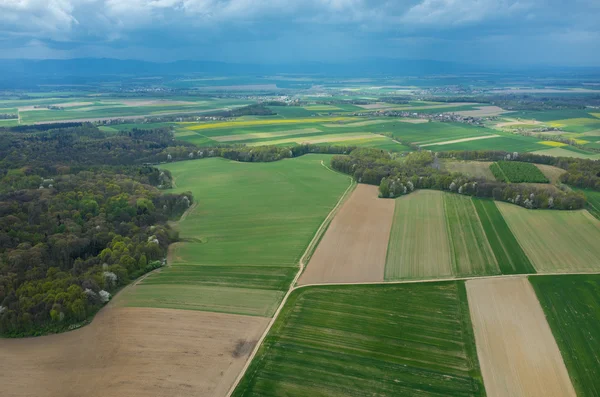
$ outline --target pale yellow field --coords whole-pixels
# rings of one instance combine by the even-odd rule
[[[466,175],[474,177],[487,179],[491,180],[495,180],[494,176],[489,168],[492,162],[478,161],[460,161],[449,160],[442,162],[445,169],[451,172],[455,172],[462,173]]]
[[[560,157],[564,157],[583,158],[595,160],[600,159],[600,155],[598,154],[589,155],[568,150],[560,148],[551,148],[553,149],[542,150],[531,152],[534,154],[551,156]]]
[[[510,228],[534,266],[539,273],[550,272],[575,272],[600,271],[600,222],[585,210],[572,211],[560,210],[528,210],[512,204],[497,202],[498,207]]]
[[[443,145],[466,142],[485,139],[496,138],[501,137],[498,135],[487,135],[483,136],[466,138],[459,139],[446,141],[419,145],[420,147],[424,147],[442,145]]]
[[[472,280],[466,281],[466,287],[480,365],[488,397],[505,397],[510,396],[533,397],[572,397],[576,396],[560,352],[532,287],[527,279],[519,277]]]
[[[565,170],[560,168],[548,165],[540,164],[535,164],[538,169],[552,182],[550,183],[558,183],[559,181],[560,176],[566,172]]]
[[[287,143],[310,144],[314,144],[332,142],[350,141],[354,140],[369,139],[385,139],[385,137],[373,134],[357,133],[349,133],[347,134],[332,134],[315,137],[303,138],[299,137],[266,141],[261,141],[248,143],[248,146],[278,145]]]
[[[498,116],[502,114],[507,112],[507,111],[497,106],[484,106],[476,108],[478,110],[459,111],[455,113],[465,117],[485,117]]]
[[[307,129],[288,130],[284,131],[280,131],[269,133],[261,133],[239,134],[221,136],[211,137],[210,139],[220,142],[226,142],[247,140],[260,139],[270,138],[274,138],[292,135],[299,135],[317,133],[321,132],[316,128],[305,128]]]

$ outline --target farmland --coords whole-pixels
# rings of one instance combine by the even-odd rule
[[[454,194],[444,194],[444,205],[452,258],[453,274],[457,276],[492,275],[500,273],[496,260],[474,206],[471,197]]]
[[[349,185],[348,177],[330,171],[321,165],[321,161],[328,161],[328,156],[308,155],[300,158],[271,163],[238,163],[216,158],[175,163],[164,166],[172,172],[177,185],[176,191],[192,190],[197,204],[177,227],[184,242],[172,246],[168,268],[145,279],[123,298],[126,306],[155,307],[211,311],[262,316],[271,316],[296,273],[298,261],[321,223]]]
[[[396,199],[395,213],[390,236],[385,271],[385,280],[431,278],[452,276],[452,255],[447,233],[446,217],[444,209],[443,192],[428,190],[420,190],[409,195]]]
[[[462,173],[469,176],[491,180],[494,180],[494,176],[490,170],[491,162],[479,161],[466,161],[446,160],[443,164],[444,168],[449,171],[452,172]]]
[[[377,198],[377,187],[359,184],[350,197],[343,205],[326,232],[299,281],[299,284],[347,282],[383,281],[387,246],[394,210],[394,201],[390,200]]]
[[[490,169],[497,180],[501,182],[518,183],[526,182],[533,183],[548,183],[549,181],[539,168],[534,165],[535,164],[512,161],[499,161],[490,165]]]
[[[522,278],[470,280],[465,283],[480,363],[488,397],[520,396],[543,397],[575,397],[575,393],[560,353],[539,303],[533,290],[527,279]]]
[[[483,227],[502,274],[525,274],[536,273],[529,259],[523,250],[510,229],[507,224],[494,201],[473,198],[473,203]]]
[[[460,281],[414,285],[344,286],[305,287],[293,292],[235,392],[233,396],[329,396],[333,395],[356,396],[372,395],[467,396],[485,396],[474,345],[464,285]]]
[[[539,273],[548,272],[566,272],[600,271],[600,247],[597,243],[600,239],[600,221],[584,210],[574,211],[560,211],[542,210],[530,211],[514,205],[498,202],[498,207],[507,223],[534,266]]]
[[[561,352],[578,396],[583,397],[590,397],[600,395],[600,343],[600,276],[564,275],[566,276],[542,276],[530,277],[530,281],[534,288]]]
[[[580,191],[584,193],[588,202],[588,211],[597,218],[600,219],[600,192],[594,191],[592,190],[578,189],[576,190]]]

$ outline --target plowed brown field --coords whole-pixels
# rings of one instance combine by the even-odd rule
[[[378,187],[359,184],[350,197],[343,205],[329,227],[300,279],[299,284],[337,283],[383,281],[387,248],[394,211],[395,200],[378,199]]]
[[[520,396],[525,397],[575,397],[575,393],[559,350],[538,300],[532,287],[526,278],[498,278],[494,279],[470,280],[466,282],[469,304],[480,364],[488,397]]]
[[[268,324],[267,318],[167,309],[137,308],[123,308],[110,306],[100,312],[89,326],[68,333],[28,339],[0,340],[0,373],[1,395],[5,397],[14,396],[59,397],[92,396],[221,396],[225,395],[241,369],[254,345]]]

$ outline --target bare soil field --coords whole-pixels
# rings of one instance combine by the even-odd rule
[[[119,308],[111,305],[98,314],[90,325],[68,333],[28,339],[1,340],[0,380],[3,397],[35,396],[40,397],[118,396],[224,396],[238,375],[256,342],[268,324],[268,318],[178,310],[143,308]]]
[[[559,181],[560,176],[566,172],[565,170],[560,168],[549,165],[541,164],[535,164],[538,169],[552,182],[550,183],[558,183]]]
[[[378,199],[378,188],[374,186],[359,184],[333,220],[299,280],[299,285],[325,283],[383,281],[384,275],[387,248],[394,211],[395,200]]]
[[[498,116],[507,112],[509,112],[497,106],[484,106],[476,108],[478,110],[459,111],[455,113],[465,117],[483,117]]]
[[[572,397],[576,396],[562,357],[532,286],[526,278],[468,280],[466,286],[480,365],[488,397],[522,396],[527,397]]]
[[[448,160],[443,162],[443,167],[447,170],[451,172],[456,172],[465,174],[473,177],[484,178],[489,180],[494,181],[495,179],[489,167],[493,162],[477,161],[460,161]]]
[[[452,265],[450,244],[447,231],[446,218],[444,207],[443,192],[431,190],[420,190],[396,199],[395,209],[386,262],[385,275],[385,280],[439,278],[452,277]]]

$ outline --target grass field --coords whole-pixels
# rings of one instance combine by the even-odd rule
[[[553,149],[539,150],[532,153],[536,154],[559,157],[568,157],[589,159],[596,160],[600,159],[600,154],[591,153],[585,153],[580,151],[576,151],[570,150],[563,148],[551,148]]]
[[[584,210],[575,211],[529,210],[515,205],[504,203],[497,203],[501,213],[522,247],[538,272],[557,272],[600,271],[600,221]]]
[[[537,276],[529,278],[546,316],[562,355],[574,387],[579,397],[591,397],[600,395],[600,329],[600,275],[565,275],[563,276]]]
[[[322,166],[320,161],[329,162],[330,155],[308,155],[303,157],[270,163],[240,163],[217,158],[174,163],[163,166],[171,171],[177,186],[175,192],[192,191],[197,206],[177,226],[183,241],[173,246],[169,258],[170,267],[145,279],[127,300],[129,305],[214,311],[255,315],[271,315],[298,269],[298,261],[321,223],[349,185],[349,179]]]
[[[495,201],[473,198],[472,200],[490,245],[495,256],[500,270],[502,274],[527,274],[536,273],[529,259],[514,236],[496,205]]]
[[[500,270],[474,206],[471,197],[446,193],[443,197],[448,231],[453,269],[453,274],[460,277],[469,276],[500,274]]]
[[[445,169],[451,172],[456,172],[464,174],[472,177],[488,179],[489,180],[494,180],[494,176],[489,168],[491,162],[479,161],[466,161],[444,160],[443,165]]]
[[[446,218],[444,207],[444,193],[432,190],[420,190],[397,199],[386,260],[385,275],[386,280],[446,277],[452,276],[452,256],[447,233]]]
[[[405,285],[306,287],[293,292],[242,380],[234,392],[234,396],[387,396],[485,396],[477,358],[464,285],[460,282],[437,283]]]

